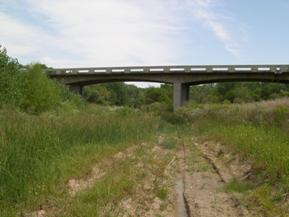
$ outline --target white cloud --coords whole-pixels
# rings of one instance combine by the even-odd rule
[[[186,13],[189,8],[192,18],[196,19],[212,30],[228,51],[234,55],[238,54],[239,48],[230,30],[223,24],[224,20],[215,12],[215,7],[220,0],[148,0],[144,1],[140,0],[51,0],[10,0],[19,5],[27,5],[22,9],[31,14],[41,15],[44,22],[42,27],[16,19],[0,9],[0,37],[1,41],[11,54],[22,57],[27,60],[40,61],[50,66],[57,67],[100,66],[131,65],[147,64],[151,65],[176,63],[184,49],[191,49],[182,47],[180,39],[185,32],[197,24],[190,21],[190,15]],[[30,56],[31,60],[23,56]]]
[[[10,49],[17,55],[25,55],[29,54],[35,50],[33,46],[29,46],[31,45],[23,38],[26,37],[30,38],[34,36],[30,33],[36,31],[31,27],[23,26],[17,21],[5,14],[0,12],[0,23],[1,29],[0,33],[1,43]]]
[[[240,51],[240,47],[238,43],[236,38],[233,37],[233,32],[230,28],[226,27],[226,23],[227,21],[224,17],[219,15],[216,9],[216,7],[220,4],[221,0],[187,0],[188,3],[191,7],[193,15],[198,19],[206,26],[211,29],[217,37],[224,45],[226,50],[235,56],[238,56]]]
[[[41,60],[54,66],[93,66],[147,64],[168,64],[173,62],[176,56],[178,50],[176,34],[181,34],[184,29],[182,22],[172,7],[169,2],[149,0],[145,1],[112,0],[100,0],[96,1],[88,0],[40,0],[36,1],[32,0],[27,0],[31,8],[30,10],[43,15],[48,18],[47,22],[53,29],[57,29],[55,33],[42,33],[45,37],[49,37],[50,41],[44,42],[46,45],[47,52],[43,51]],[[62,52],[69,54],[66,59],[64,54],[60,57],[53,54]]]

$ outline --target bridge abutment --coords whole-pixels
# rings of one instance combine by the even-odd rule
[[[175,111],[186,103],[189,99],[189,86],[188,84],[180,83],[174,83],[173,86],[173,97],[174,111]]]
[[[74,84],[70,85],[69,84],[69,89],[76,94],[81,95],[83,95],[83,86]]]

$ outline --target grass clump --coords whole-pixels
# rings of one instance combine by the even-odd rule
[[[158,190],[156,194],[158,198],[162,200],[166,200],[168,195],[168,193],[167,189],[163,188],[162,188],[158,189]]]
[[[110,173],[96,183],[93,188],[84,191],[77,194],[75,199],[69,198],[70,202],[66,205],[66,209],[61,209],[61,212],[57,216],[65,217],[76,216],[114,216],[113,212],[114,213],[118,211],[115,208],[118,204],[123,198],[128,197],[133,194],[133,192],[137,184],[136,179],[137,171],[132,170],[132,166],[131,162],[127,161],[117,165],[116,165]],[[68,201],[63,201],[65,205]]]
[[[247,200],[246,205],[250,208],[254,209],[260,214],[265,217],[279,216],[282,217],[288,217],[288,212],[284,208],[286,207],[280,208],[280,204],[276,203],[276,201],[274,201],[274,195],[272,192],[272,187],[268,185],[262,185],[249,193],[248,198],[248,202]]]
[[[176,139],[173,137],[165,137],[164,141],[161,143],[162,147],[166,149],[175,149],[177,144],[177,139]]]
[[[228,184],[227,182],[223,188],[224,191],[227,192],[233,192],[244,193],[249,190],[253,188],[254,187],[253,184],[246,182],[241,181],[237,179],[232,179]]]

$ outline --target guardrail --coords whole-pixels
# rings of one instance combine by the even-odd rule
[[[246,73],[251,72],[263,72],[261,73],[268,72],[277,74],[281,74],[285,72],[289,72],[289,65],[190,65],[185,66],[145,66],[123,67],[108,67],[86,68],[68,68],[50,69],[47,71],[51,74],[59,75],[68,74],[66,75],[73,74],[108,74],[115,73],[119,74],[134,73],[162,73],[160,72],[169,73],[174,73],[178,72],[183,73],[201,73],[224,72],[242,72]]]

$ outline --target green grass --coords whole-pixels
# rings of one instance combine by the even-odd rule
[[[178,113],[159,118],[150,114],[126,109],[120,109],[111,112],[105,107],[98,108],[89,106],[79,111],[69,109],[50,112],[35,116],[15,111],[0,110],[0,216],[7,217],[19,216],[19,212],[27,212],[39,209],[39,206],[50,200],[57,204],[66,197],[65,187],[69,178],[85,176],[90,170],[92,164],[129,146],[145,140],[150,140],[156,131],[167,135],[162,145],[165,149],[174,149],[180,138],[184,140],[186,145],[192,143],[191,134],[199,135],[208,139],[221,141],[242,155],[244,159],[249,159],[254,162],[254,169],[262,172],[264,179],[274,187],[279,189],[279,197],[275,195],[266,199],[261,190],[251,195],[261,206],[266,207],[267,201],[274,203],[282,195],[288,192],[289,186],[289,128],[288,124],[289,110],[281,104],[275,107],[271,105],[249,105],[239,106],[215,105],[182,110]],[[133,168],[128,161],[96,184],[92,190],[83,192],[77,196],[76,200],[71,201],[71,205],[65,215],[69,216],[97,216],[99,211],[104,209],[108,201],[111,205],[133,191],[135,184],[134,180],[143,179],[146,174],[128,170],[128,168]],[[205,162],[196,163],[200,154],[194,146],[188,145],[193,151],[187,165],[197,171],[206,171],[210,169]],[[234,180],[225,186],[224,191],[246,192],[252,187],[248,184]],[[160,161],[149,158],[146,163],[156,166],[155,174],[161,176],[164,168],[171,158]],[[154,189],[156,196],[163,200],[167,198],[167,190],[161,186]],[[136,154],[141,161],[146,155],[140,149]],[[193,132],[191,127],[193,122]]]
[[[255,210],[260,216],[269,217],[273,217],[277,216],[284,217],[288,217],[288,207],[284,206],[285,205],[281,206],[275,201],[274,200],[274,195],[272,192],[272,187],[268,185],[263,185],[259,187],[258,187],[249,193],[247,198],[249,198],[245,202],[246,206],[250,209],[255,209]]]
[[[245,158],[253,160],[255,168],[261,170],[265,170],[272,184],[278,182],[278,183],[289,187],[288,177],[289,165],[289,137],[280,130],[274,127],[267,127],[255,126],[251,124],[236,125],[226,126],[217,124],[211,125],[206,131],[207,137],[226,143],[231,147],[241,153]]]
[[[251,183],[247,182],[243,182],[239,180],[235,179],[232,179],[230,182],[225,184],[222,189],[223,190],[226,192],[236,192],[243,193],[253,188],[255,186]]]
[[[149,114],[133,111],[128,114],[124,114],[121,111],[113,112],[102,111],[94,108],[90,108],[85,110],[59,114],[49,113],[38,116],[30,115],[13,111],[0,111],[0,204],[1,216],[15,216],[17,211],[24,209],[29,209],[33,210],[43,202],[48,195],[62,193],[58,192],[59,186],[64,185],[71,176],[79,176],[86,173],[92,163],[107,155],[115,152],[128,146],[150,138],[158,125],[156,119]]]
[[[157,197],[162,200],[163,200],[167,199],[168,195],[168,193],[167,189],[163,188],[160,188],[157,192]]]
[[[177,140],[175,138],[171,137],[165,137],[165,138],[162,144],[161,144],[163,148],[168,149],[175,149],[177,144]]]
[[[85,216],[89,217],[109,215],[113,216],[113,214],[116,210],[115,211],[115,207],[122,198],[127,197],[132,194],[133,190],[137,183],[135,182],[133,177],[136,175],[136,171],[130,170],[130,162],[125,162],[120,165],[111,173],[107,176],[101,180],[97,182],[93,188],[78,194],[76,199],[71,202],[68,206],[67,209],[62,211],[59,216],[65,217],[78,216]]]

